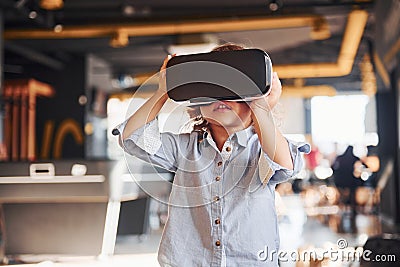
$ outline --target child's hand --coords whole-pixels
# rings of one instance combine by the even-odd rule
[[[269,94],[264,96],[265,97],[258,98],[252,101],[251,106],[253,108],[261,108],[267,111],[271,111],[276,105],[278,102],[282,92],[282,86],[277,73],[275,72],[274,71],[272,79],[272,83],[271,85],[272,87]]]
[[[169,60],[177,54],[172,54],[174,55],[168,55],[164,60],[162,65],[160,69],[159,76],[159,86],[158,90],[162,92],[162,93],[166,93],[167,92],[166,79],[166,67]]]

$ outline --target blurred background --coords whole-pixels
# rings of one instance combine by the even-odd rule
[[[262,49],[268,52],[283,84],[283,94],[276,111],[277,121],[284,135],[291,139],[310,143],[313,151],[305,157],[306,165],[298,177],[277,187],[276,199],[282,251],[315,251],[315,256],[294,260],[281,259],[280,266],[399,266],[400,187],[399,149],[400,143],[400,66],[400,0],[353,0],[239,0],[235,1],[131,0],[0,0],[0,261],[3,265],[68,266],[157,266],[156,254],[163,227],[167,217],[167,202],[173,174],[144,163],[123,153],[111,131],[142,104],[157,88],[159,68],[167,54],[186,54],[208,52],[215,46],[229,42]],[[182,132],[182,126],[188,118],[184,108],[170,100],[159,115],[160,128],[164,131]],[[372,256],[387,255],[378,263],[347,256],[336,260],[321,254],[328,249],[355,252],[372,250]]]

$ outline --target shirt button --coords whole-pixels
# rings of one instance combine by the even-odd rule
[[[219,166],[223,165],[222,164],[222,161],[220,161],[216,164]]]
[[[215,244],[218,248],[221,244],[221,243],[218,239],[215,243]]]
[[[221,222],[219,218],[218,217],[215,221],[215,224],[219,225]]]
[[[219,176],[218,175],[215,179],[216,181],[220,181],[221,177]]]
[[[214,199],[215,201],[219,201],[220,200],[219,196],[215,196]]]
[[[226,151],[229,152],[231,151],[231,147],[226,147]]]

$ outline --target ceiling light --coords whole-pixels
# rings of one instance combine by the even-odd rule
[[[276,11],[280,8],[279,7],[275,2],[273,2],[269,4],[269,7],[271,11]]]
[[[56,24],[58,25],[55,25],[53,29],[54,31],[54,32],[58,33],[62,32],[63,28],[64,27],[60,24]]]
[[[123,31],[117,31],[113,36],[109,43],[111,47],[118,48],[122,47],[126,47],[129,43],[129,37],[127,33]]]
[[[47,10],[54,10],[62,8],[64,4],[63,1],[64,0],[41,0],[40,3],[40,7]]]
[[[136,10],[134,6],[130,5],[125,5],[124,7],[123,5],[122,11],[123,15],[127,16],[131,16],[135,14],[136,12]]]
[[[281,8],[282,6],[282,2],[278,0],[273,0],[271,1],[270,1],[268,6],[271,11],[274,12]]]
[[[37,12],[36,11],[32,11],[28,13],[30,14],[27,16],[31,19],[35,19],[37,16]]]
[[[150,7],[144,7],[143,9],[142,7],[141,14],[146,16],[151,14],[152,11]]]

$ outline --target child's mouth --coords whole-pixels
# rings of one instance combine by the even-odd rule
[[[231,107],[222,102],[217,102],[219,103],[216,103],[214,107],[214,111],[224,111],[231,110]]]

